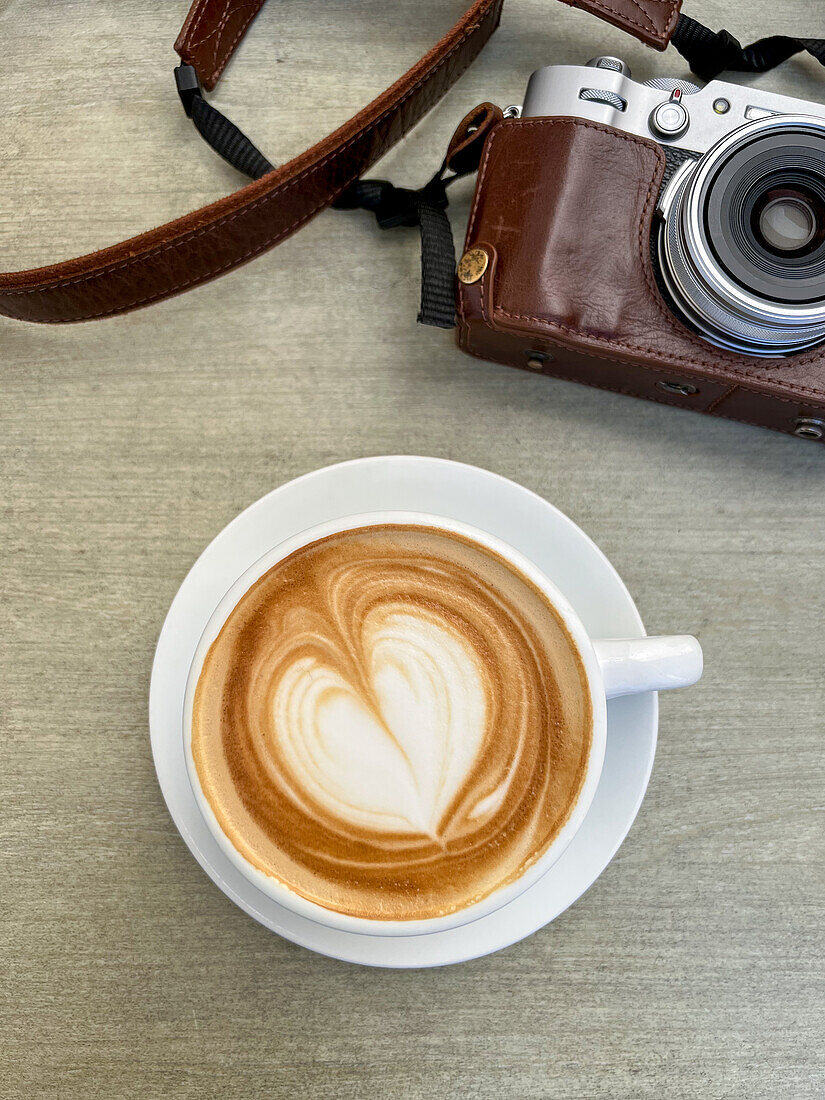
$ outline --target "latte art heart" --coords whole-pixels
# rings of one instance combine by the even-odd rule
[[[342,913],[377,919],[420,919],[460,910],[516,877],[547,848],[567,818],[583,782],[591,734],[590,704],[582,662],[560,619],[541,592],[504,560],[469,539],[433,528],[387,525],[339,533],[305,547],[272,568],[241,598],[206,656],[195,693],[191,747],[201,786],[224,832],[249,862],[304,897]]]
[[[272,730],[299,797],[304,792],[334,818],[381,833],[418,834],[438,839],[449,807],[470,773],[484,741],[486,704],[482,667],[468,645],[432,614],[412,614],[401,605],[392,604],[374,609],[363,624],[361,648],[365,659],[363,688],[346,680],[337,671],[309,656],[300,657],[285,670],[274,692]]]

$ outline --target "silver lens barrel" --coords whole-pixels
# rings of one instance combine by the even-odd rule
[[[716,345],[755,356],[770,357],[787,355],[825,340],[825,126],[821,120],[807,116],[778,115],[752,122],[731,132],[700,159],[676,173],[661,199],[659,255],[663,279],[677,309],[708,341]],[[776,247],[776,234],[763,232],[777,223],[772,211],[793,212],[802,202],[818,223],[798,243],[790,239],[782,249]]]

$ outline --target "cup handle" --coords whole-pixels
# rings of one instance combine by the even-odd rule
[[[699,643],[693,636],[660,636],[626,639],[611,639],[594,641],[593,646],[603,677],[605,693],[608,699],[631,694],[685,687],[695,684],[703,673],[703,654]]]

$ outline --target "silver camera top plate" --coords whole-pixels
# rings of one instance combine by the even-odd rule
[[[648,83],[634,82],[626,65],[617,58],[601,57],[583,66],[553,65],[537,70],[529,80],[521,113],[522,117],[551,116],[569,116],[587,119],[667,145],[673,145],[699,153],[704,153],[733,130],[751,121],[777,114],[802,114],[825,118],[825,107],[820,104],[715,80],[701,88],[682,80],[659,78]]]

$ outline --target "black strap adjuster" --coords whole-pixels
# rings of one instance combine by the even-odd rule
[[[182,63],[174,68],[175,79],[178,93],[187,117],[192,117],[192,104],[195,97],[202,97],[202,89],[197,72],[193,66]]]

